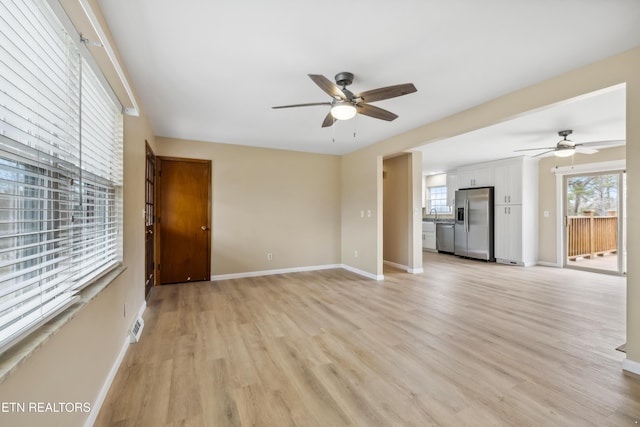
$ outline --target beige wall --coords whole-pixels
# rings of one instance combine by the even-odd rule
[[[341,246],[342,260],[344,264],[377,277],[382,276],[382,260],[383,256],[382,237],[383,224],[382,217],[382,169],[383,157],[374,154],[368,157],[366,161],[359,162],[357,157],[351,156],[343,156],[341,160],[342,185],[341,202],[341,229],[342,233]],[[366,215],[363,219],[359,213],[364,210],[373,212],[371,216]]]
[[[156,155],[189,158],[207,159],[212,161],[212,272],[214,276],[281,269],[340,264],[340,157],[334,156],[203,142],[158,138]],[[273,253],[273,261],[267,261],[267,253]]]
[[[558,202],[558,194],[555,174],[551,172],[552,168],[573,165],[580,165],[618,160],[624,160],[626,155],[625,147],[617,147],[604,150],[601,150],[597,153],[589,155],[581,154],[575,154],[573,160],[571,158],[549,157],[542,159],[539,164],[539,263],[557,264],[559,238],[557,229],[558,219],[562,214],[559,210]],[[544,217],[543,212],[549,211],[549,217]]]
[[[640,120],[636,120],[640,114],[640,47],[631,50],[512,93],[349,154],[342,158],[343,194],[342,217],[343,221],[342,234],[343,264],[354,265],[373,274],[381,274],[381,253],[374,251],[361,251],[360,259],[355,259],[350,251],[355,247],[365,245],[375,247],[379,246],[382,235],[378,218],[365,222],[356,220],[360,208],[368,206],[377,206],[381,197],[380,184],[377,175],[380,158],[425,144],[495,124],[541,108],[598,90],[626,82],[627,96],[627,143],[626,147],[628,192],[632,195],[640,180]],[[627,287],[627,356],[629,360],[640,362],[640,264],[631,262],[628,266]],[[636,219],[640,208],[640,199],[631,197],[628,201],[628,256],[631,261],[640,255],[640,222]]]
[[[408,153],[383,160],[383,260],[408,267],[410,252],[410,223],[411,179],[411,159]]]

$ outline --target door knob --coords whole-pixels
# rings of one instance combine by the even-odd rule
[[[205,231],[207,230],[207,226],[203,225],[199,228],[201,228],[201,230]]]

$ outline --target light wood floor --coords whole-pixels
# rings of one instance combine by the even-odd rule
[[[424,253],[424,273],[416,276],[389,268],[382,283],[369,280],[342,270],[335,270],[157,287],[152,291],[141,342],[131,345],[98,417],[96,426],[153,426],[176,425],[211,426],[401,426],[635,426],[640,418],[640,380],[621,371],[622,354],[614,349],[625,341],[625,278],[544,267],[524,268],[464,260],[448,255]]]

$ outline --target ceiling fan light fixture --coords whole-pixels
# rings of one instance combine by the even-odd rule
[[[566,148],[561,148],[557,149],[554,151],[554,155],[558,157],[568,157],[572,156],[575,152],[575,148],[573,147],[568,147]]]
[[[346,101],[337,101],[332,105],[331,109],[331,113],[334,118],[338,120],[348,120],[354,117],[357,111],[355,106],[350,103]]]

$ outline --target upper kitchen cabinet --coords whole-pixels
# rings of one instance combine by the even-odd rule
[[[536,192],[536,187],[538,179],[538,166],[535,159],[522,157],[524,158],[509,159],[502,161],[495,162],[494,172],[495,202],[496,205],[519,205],[523,204],[525,198],[533,196],[537,197]]]
[[[473,166],[464,166],[458,169],[456,174],[457,176],[457,189],[477,187],[494,186],[494,171],[493,167],[489,166],[471,165]]]
[[[495,163],[494,176],[495,184],[495,204],[500,205],[523,204],[523,195],[528,195],[534,192],[538,177],[538,169],[536,160],[531,158],[518,158],[501,161]]]

